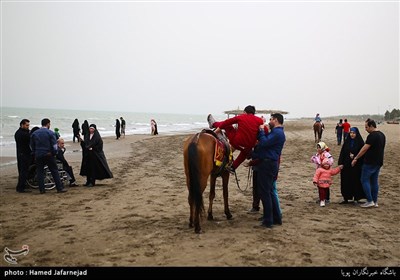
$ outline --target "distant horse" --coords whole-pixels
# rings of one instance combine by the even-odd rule
[[[315,143],[316,143],[320,142],[322,138],[322,134],[324,129],[324,124],[320,122],[315,122],[313,126],[313,128],[315,139]]]
[[[213,131],[209,130],[204,130],[188,138],[184,143],[183,156],[184,154],[184,165],[186,177],[186,182],[189,193],[188,200],[190,208],[189,227],[194,227],[195,233],[201,233],[201,217],[204,212],[203,195],[202,195],[207,185],[208,178],[210,175],[210,192],[209,197],[208,220],[213,220],[212,210],[212,206],[215,195],[215,191],[216,177],[222,176],[224,205],[224,210],[227,220],[232,219],[228,203],[228,193],[229,171],[225,170],[225,166],[229,160],[229,144],[226,148],[226,151],[223,153],[228,155],[223,162],[221,166],[217,166],[215,163],[214,158],[217,141],[217,137]]]

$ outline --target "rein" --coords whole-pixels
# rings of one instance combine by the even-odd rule
[[[239,190],[239,191],[243,193],[246,192],[246,191],[251,183],[253,175],[253,171],[251,166],[249,166],[248,174],[247,179],[247,183],[245,189],[241,189],[241,188],[239,184],[239,180],[237,176],[236,170],[234,171],[236,183]]]

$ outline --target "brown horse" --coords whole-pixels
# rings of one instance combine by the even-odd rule
[[[324,124],[320,122],[315,122],[313,126],[313,128],[315,139],[315,143],[316,143],[320,142],[322,138],[322,134],[324,129]]]
[[[190,208],[189,227],[194,227],[195,233],[201,233],[201,217],[204,212],[203,193],[207,185],[208,178],[210,175],[210,192],[209,197],[208,220],[213,220],[212,210],[212,206],[215,195],[215,191],[216,177],[222,176],[224,205],[224,211],[227,219],[232,219],[228,203],[228,191],[229,173],[225,168],[226,163],[225,159],[222,166],[216,166],[214,159],[217,139],[215,134],[209,130],[205,130],[190,137],[185,141],[183,153],[184,157],[184,165],[186,177],[186,182],[189,193],[188,200]],[[229,147],[227,153],[229,159]]]

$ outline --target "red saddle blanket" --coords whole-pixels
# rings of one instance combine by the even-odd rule
[[[222,141],[218,140],[216,142],[214,158],[214,161],[217,166],[221,166],[223,162],[225,157],[227,156],[226,154],[228,153],[227,148],[227,147]],[[225,163],[228,163],[232,161],[232,153],[230,148],[229,151],[229,160]]]

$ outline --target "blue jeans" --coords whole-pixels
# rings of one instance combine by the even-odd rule
[[[368,202],[372,202],[377,203],[379,187],[378,182],[378,178],[381,167],[382,166],[366,164],[364,163],[362,167],[361,177],[361,181],[363,188],[365,194]]]
[[[337,135],[337,144],[340,145],[341,145],[342,139],[342,132],[338,132]]]
[[[281,218],[279,205],[277,198],[274,194],[273,187],[276,176],[278,172],[278,162],[267,159],[263,159],[258,166],[257,182],[257,186],[260,194],[263,207],[263,224],[267,226],[271,226],[275,223],[281,223]]]
[[[272,194],[277,204],[276,207],[277,207],[277,211],[280,217],[281,220],[282,218],[282,214],[280,206],[280,202],[277,189],[277,182],[278,181],[274,180],[273,185],[273,190],[272,188],[273,193]]]

